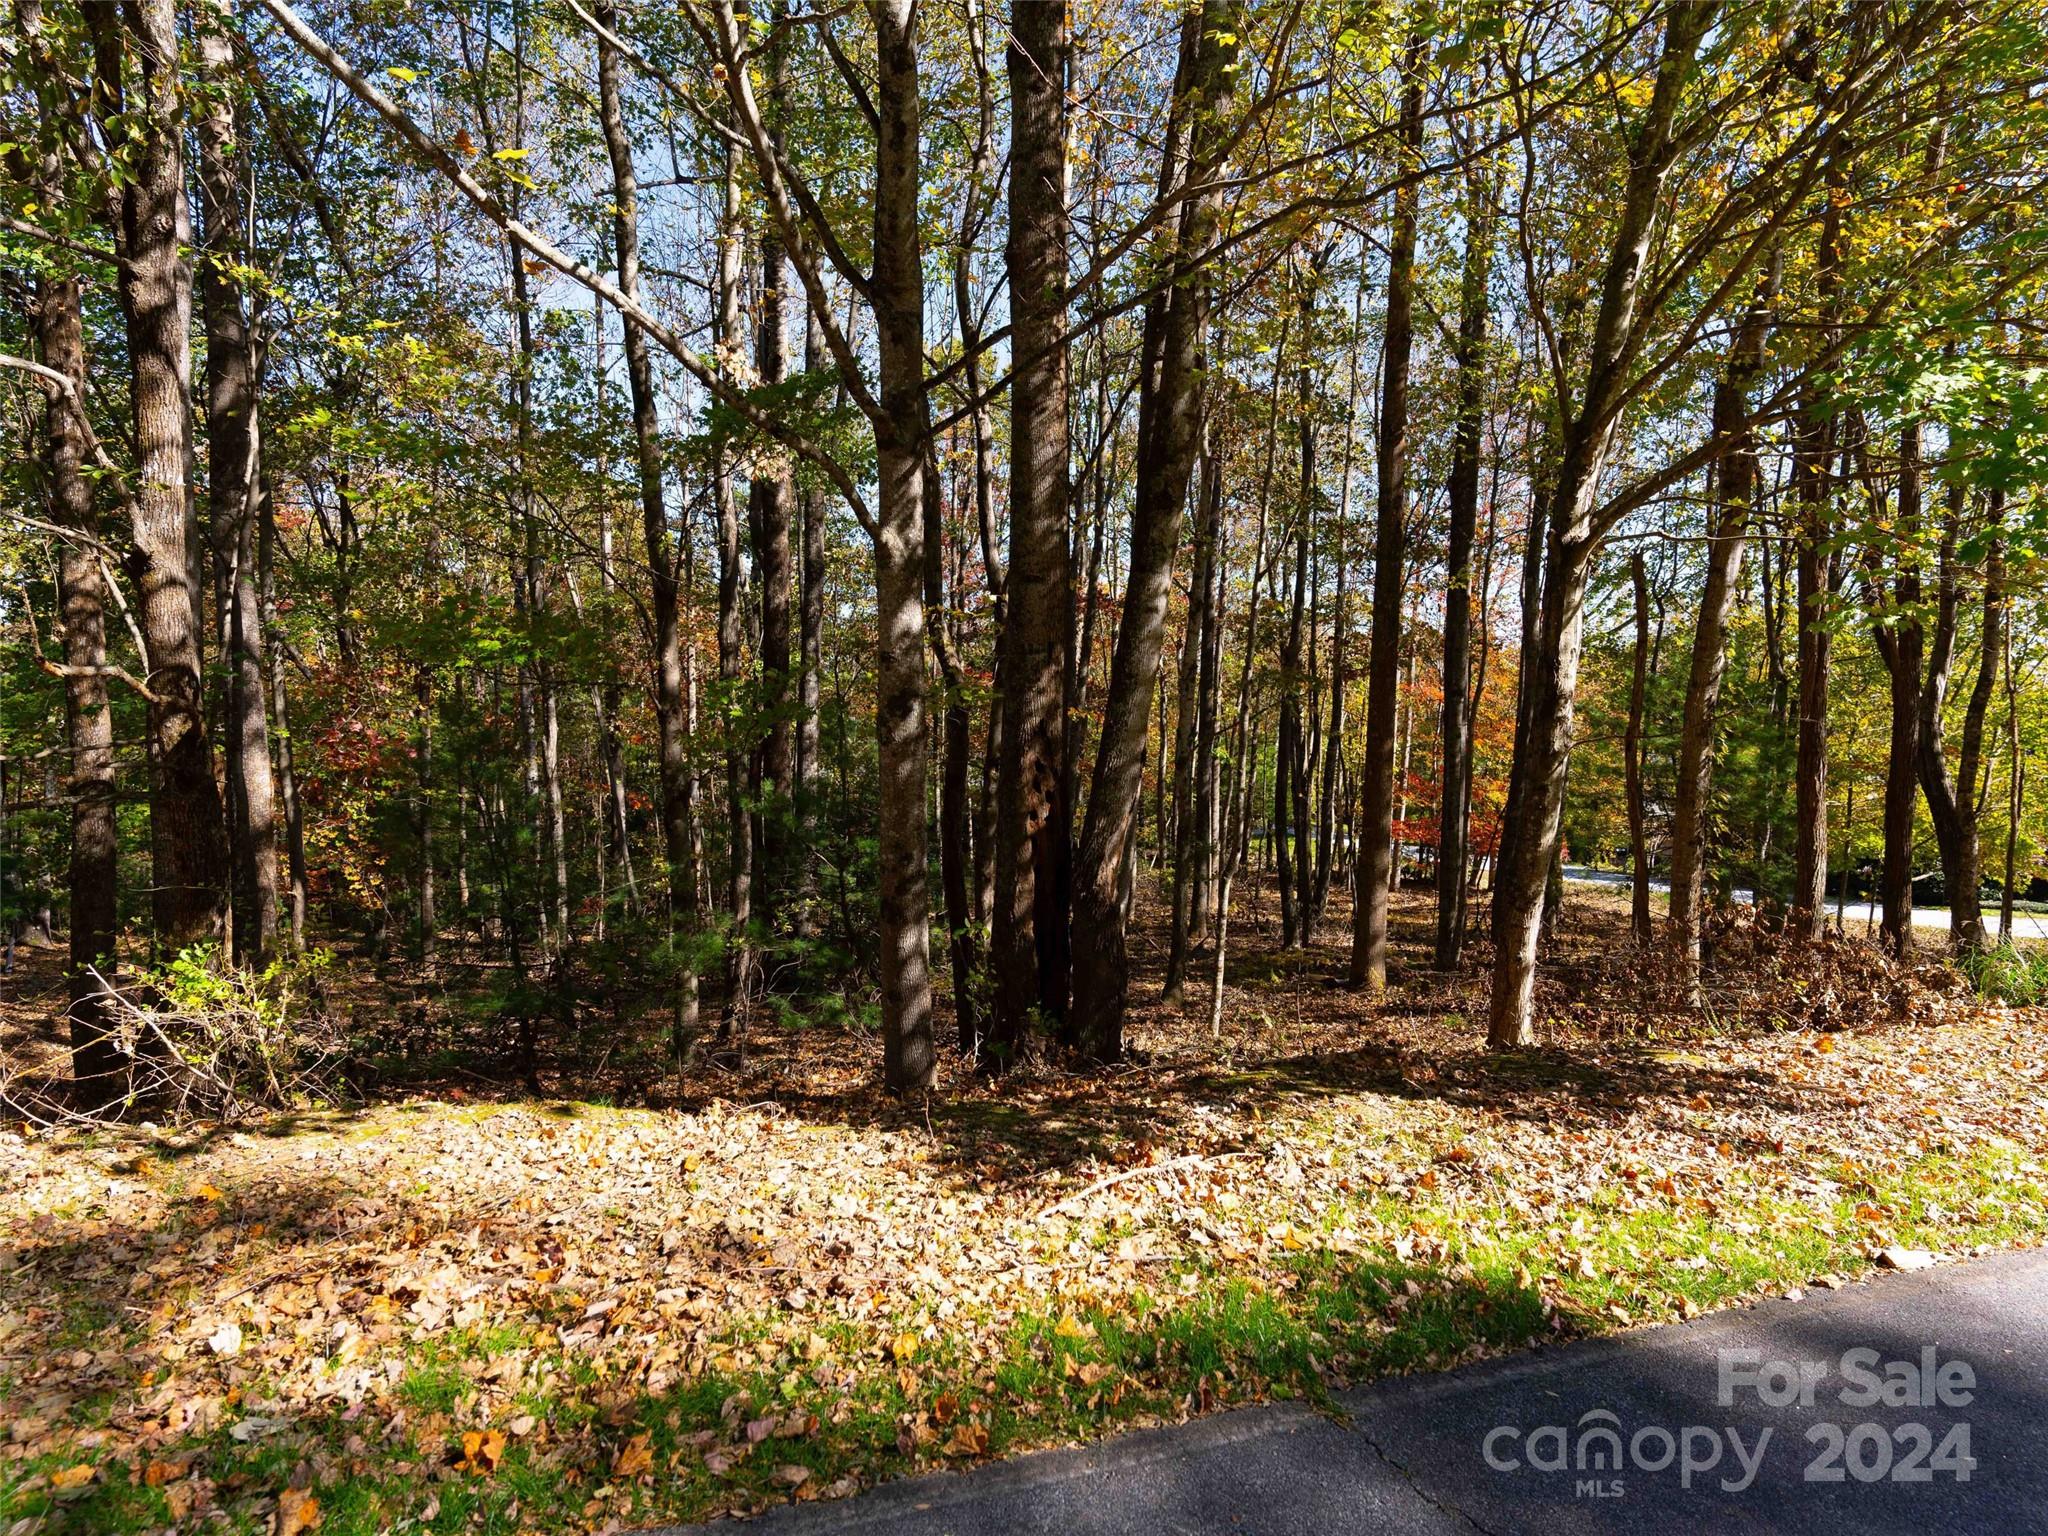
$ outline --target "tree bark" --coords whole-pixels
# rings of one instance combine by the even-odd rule
[[[1949,516],[1942,543],[1936,638],[1920,700],[1919,778],[1936,835],[1951,914],[1951,945],[1959,955],[1981,952],[1986,942],[1981,900],[1982,858],[1979,822],[1979,777],[1983,762],[1984,730],[2003,640],[2004,618],[2002,541],[2003,495],[1995,490],[1990,497],[1989,535],[1977,670],[1965,711],[1957,770],[1950,775],[1943,737],[1947,684],[1957,625],[1956,554],[1964,495],[1961,484],[1950,487]]]
[[[799,488],[803,556],[799,610],[799,665],[798,706],[794,752],[796,819],[799,830],[798,931],[808,935],[817,894],[817,826],[816,803],[820,778],[820,716],[826,561],[826,500],[820,489],[806,480]],[[816,315],[807,311],[805,371],[816,372],[825,366],[825,346]]]
[[[1164,619],[1188,478],[1200,435],[1204,388],[1198,360],[1208,298],[1203,279],[1195,275],[1160,294],[1147,306],[1141,344],[1139,451],[1129,573],[1086,820],[1076,859],[1073,910],[1073,993],[1070,1030],[1086,1056],[1105,1064],[1122,1058],[1128,978],[1119,884],[1138,805],[1148,723],[1164,637]],[[1183,22],[1174,116],[1160,187],[1165,196],[1184,186],[1180,146],[1185,146],[1187,180],[1206,179],[1221,133],[1217,111],[1235,86],[1238,33],[1234,0],[1206,0]],[[1175,263],[1198,268],[1213,243],[1218,215],[1217,195],[1204,190],[1182,200],[1170,254]]]
[[[1650,650],[1650,625],[1647,572],[1641,549],[1632,552],[1630,565],[1634,607],[1635,637],[1628,716],[1624,737],[1625,796],[1631,846],[1631,935],[1639,949],[1648,949],[1652,935],[1649,866],[1646,832],[1642,754],[1644,708]]]
[[[1916,545],[1922,517],[1922,425],[1917,419],[1901,429],[1897,494],[1898,557],[1890,598],[1891,616],[1879,614],[1878,640],[1888,671],[1891,718],[1882,818],[1883,841],[1881,941],[1894,956],[1905,960],[1912,950],[1912,878],[1914,817],[1917,797],[1925,635],[1918,611],[1922,593]]]
[[[762,855],[757,894],[763,923],[772,925],[785,892],[793,755],[789,699],[791,672],[791,508],[795,490],[786,453],[764,443],[749,482],[749,521],[754,540],[753,571],[760,608],[760,708],[767,727],[759,750],[759,818]],[[771,221],[762,238],[756,358],[759,385],[771,391],[788,379],[787,262]],[[768,8],[772,29],[766,55],[768,75],[766,121],[771,141],[779,147],[787,87],[786,20],[779,5]]]
[[[1587,347],[1585,389],[1563,425],[1563,450],[1548,498],[1549,514],[1535,522],[1550,529],[1540,616],[1533,644],[1524,657],[1524,712],[1518,728],[1512,775],[1521,787],[1515,815],[1503,829],[1495,897],[1496,953],[1487,1029],[1491,1049],[1516,1049],[1534,1040],[1534,988],[1547,885],[1558,857],[1565,781],[1570,755],[1587,577],[1600,540],[1592,521],[1602,471],[1620,416],[1641,280],[1658,227],[1664,189],[1673,155],[1672,124],[1699,45],[1714,16],[1712,5],[1678,6],[1667,15],[1656,83],[1634,132],[1629,176],[1602,282],[1599,309]]]
[[[66,731],[71,770],[66,790],[70,802],[69,939],[66,1012],[76,1107],[91,1114],[119,1102],[125,1088],[122,1055],[108,1037],[116,972],[118,839],[112,717],[106,688],[105,579],[97,551],[98,521],[85,471],[91,431],[82,409],[86,376],[80,280],[69,273],[39,279],[34,314],[42,362],[69,382],[66,388],[51,383],[46,391],[45,466],[50,521],[76,536],[60,539],[57,552],[58,595],[65,671]],[[52,206],[62,193],[61,165],[52,153],[42,163],[42,198]],[[24,34],[32,36],[40,24],[40,7],[31,3],[17,10]]]
[[[1739,587],[1746,532],[1759,484],[1754,436],[1748,420],[1748,391],[1762,366],[1766,325],[1762,303],[1752,307],[1733,344],[1729,364],[1715,388],[1712,428],[1727,444],[1718,465],[1704,584],[1692,646],[1674,797],[1669,923],[1693,1006],[1698,1006],[1702,958],[1700,922],[1704,895],[1704,825],[1710,793],[1716,708],[1725,668],[1727,632]]]
[[[750,754],[736,726],[745,667],[745,615],[743,609],[741,519],[728,458],[721,447],[714,466],[714,498],[718,529],[718,657],[724,712],[728,862],[727,891],[726,997],[718,1031],[722,1042],[742,1041],[755,983],[755,957],[751,934],[754,839],[748,796]],[[718,330],[721,357],[729,356],[740,335],[741,236],[738,172],[729,152],[724,178],[724,210],[718,237]]]
[[[228,611],[223,617],[228,668],[227,757],[232,862],[233,951],[237,962],[261,969],[277,945],[278,916],[275,797],[268,732],[263,628],[255,567],[256,524],[262,471],[260,411],[261,349],[235,273],[248,262],[243,234],[249,217],[245,135],[238,133],[232,47],[223,29],[226,15],[208,15],[196,28],[200,70],[210,89],[198,136],[206,260],[202,267],[200,287],[206,336],[208,514],[219,588]]]
[[[1062,782],[1066,755],[1064,699],[1075,598],[1069,556],[1068,407],[1064,327],[1069,237],[1065,172],[1067,15],[1065,0],[1014,0],[1006,60],[1013,101],[1008,246],[1012,334],[1010,535],[999,665],[1003,696],[994,839],[993,955],[996,985],[990,1047],[999,1063],[1022,1055],[1034,1010],[1056,1024],[1067,1011],[1069,953],[1067,896],[1072,874]]]
[[[1456,411],[1448,482],[1447,585],[1443,637],[1441,741],[1436,930],[1433,964],[1440,971],[1457,971],[1463,950],[1472,764],[1473,701],[1471,647],[1473,546],[1476,533],[1486,372],[1485,357],[1493,231],[1491,196],[1476,173],[1467,178],[1466,237],[1460,296],[1459,332],[1454,354]]]
[[[1834,583],[1830,506],[1832,487],[1829,465],[1835,448],[1835,430],[1827,401],[1816,383],[1803,388],[1794,425],[1794,487],[1799,513],[1797,540],[1797,686],[1798,708],[1793,887],[1789,904],[1793,929],[1817,938],[1825,924],[1825,887],[1828,863],[1828,778],[1827,723],[1832,648],[1827,607]],[[1829,169],[1816,258],[1816,284],[1823,319],[1822,346],[1833,343],[1832,311],[1839,284],[1841,217],[1837,198],[1846,174],[1839,161]]]
[[[879,861],[882,1005],[886,1084],[897,1092],[931,1086],[935,1074],[929,966],[923,581],[924,551],[922,476],[926,427],[922,248],[918,225],[920,182],[920,89],[915,0],[870,0],[876,33],[878,123],[871,291],[875,316],[881,414],[876,423],[878,509],[874,543],[878,638],[876,686],[880,792]]]
[[[1215,562],[1221,510],[1221,465],[1206,442],[1200,459],[1198,521],[1195,537],[1195,554],[1179,668],[1173,772],[1174,823],[1171,868],[1169,951],[1163,999],[1178,1006],[1183,997],[1190,942],[1190,893],[1193,870],[1202,842],[1196,796],[1198,742],[1202,733],[1202,686],[1208,648],[1208,633],[1215,620],[1210,604],[1215,586]]]
[[[1384,991],[1387,979],[1388,907],[1395,866],[1393,852],[1396,732],[1402,643],[1402,609],[1408,503],[1408,407],[1419,183],[1410,179],[1396,191],[1389,247],[1388,285],[1377,458],[1378,484],[1365,752],[1362,777],[1361,848],[1356,867],[1354,929],[1350,983],[1375,995]],[[1404,163],[1419,163],[1424,135],[1423,111],[1425,43],[1419,33],[1407,44],[1401,130]]]
[[[201,591],[195,560],[190,350],[191,272],[183,251],[191,244],[184,199],[179,45],[174,0],[137,0],[117,14],[112,6],[89,8],[103,98],[119,110],[124,46],[134,50],[139,97],[132,149],[119,197],[119,292],[128,330],[137,467],[133,528],[140,626],[148,649],[152,912],[156,948],[166,956],[219,935],[227,901],[229,850],[203,705],[201,677]]]

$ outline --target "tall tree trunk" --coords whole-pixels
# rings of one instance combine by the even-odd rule
[[[2003,661],[2006,701],[2006,728],[2008,759],[2007,824],[2000,906],[2000,942],[2004,944],[2012,941],[2016,897],[2015,888],[2018,838],[2025,793],[2025,780],[2017,707],[2017,683],[2012,662],[2012,627],[2003,623]]]
[[[423,663],[415,667],[415,700],[417,715],[417,732],[414,748],[415,776],[415,891],[416,957],[423,963],[431,963],[435,957],[438,943],[434,857],[433,778],[433,730],[435,706],[432,669]]]
[[[1466,241],[1461,282],[1459,331],[1454,355],[1456,412],[1448,482],[1447,584],[1443,638],[1440,790],[1434,967],[1447,972],[1458,970],[1463,950],[1472,760],[1473,703],[1471,641],[1473,602],[1473,550],[1477,521],[1486,375],[1485,357],[1493,231],[1492,194],[1476,171],[1466,179]]]
[[[1209,605],[1215,588],[1214,565],[1221,510],[1221,464],[1206,442],[1200,460],[1198,515],[1194,561],[1179,667],[1173,771],[1173,840],[1171,870],[1169,951],[1163,999],[1178,1006],[1183,996],[1190,941],[1190,891],[1192,872],[1202,841],[1195,791],[1197,744],[1201,731],[1201,690],[1208,631],[1215,621]]]
[[[751,933],[754,835],[748,799],[750,754],[736,726],[744,677],[746,616],[743,610],[741,521],[730,464],[721,448],[714,470],[714,496],[718,528],[718,649],[720,685],[724,693],[728,864],[726,976],[727,994],[719,1028],[721,1041],[742,1041],[755,984],[755,956]],[[741,240],[739,184],[736,165],[729,150],[724,179],[724,210],[718,237],[718,333],[723,357],[737,344],[740,333]]]
[[[1521,785],[1515,816],[1504,826],[1495,895],[1495,962],[1487,1031],[1490,1048],[1515,1049],[1534,1040],[1534,987],[1547,887],[1559,854],[1565,779],[1570,757],[1587,577],[1600,540],[1592,519],[1602,471],[1620,418],[1641,280],[1659,224],[1665,184],[1675,152],[1672,126],[1699,45],[1714,15],[1711,5],[1678,6],[1667,15],[1655,86],[1636,128],[1629,175],[1601,285],[1599,309],[1587,347],[1584,391],[1563,424],[1563,449],[1548,497],[1549,514],[1535,522],[1550,529],[1541,610],[1532,648],[1523,657],[1525,710],[1517,732],[1512,779]]]
[[[1794,425],[1794,490],[1798,505],[1797,554],[1797,686],[1798,708],[1793,887],[1789,904],[1794,929],[1818,937],[1825,923],[1825,887],[1828,864],[1827,827],[1828,779],[1827,724],[1831,661],[1829,599],[1834,587],[1830,465],[1836,442],[1830,404],[1817,383],[1803,388]],[[1838,197],[1845,180],[1845,166],[1830,166],[1816,256],[1816,285],[1823,317],[1822,346],[1833,342],[1832,313],[1839,284],[1841,220]],[[1775,670],[1776,646],[1770,650]]]
[[[1205,281],[1196,275],[1173,285],[1147,305],[1142,337],[1137,485],[1131,532],[1131,561],[1086,820],[1076,859],[1074,887],[1072,1033],[1087,1056],[1101,1063],[1121,1059],[1128,976],[1119,882],[1136,817],[1148,723],[1164,637],[1164,619],[1188,478],[1200,436],[1204,386],[1198,360],[1207,305]],[[1234,0],[1206,0],[1183,21],[1174,114],[1160,185],[1162,196],[1207,178],[1222,131],[1218,111],[1235,85],[1238,30]],[[1216,193],[1202,190],[1181,201],[1169,258],[1175,265],[1199,269],[1214,240],[1219,207]]]
[[[1294,561],[1288,584],[1288,622],[1279,657],[1280,696],[1275,741],[1274,795],[1271,826],[1278,883],[1282,949],[1291,949],[1307,940],[1301,929],[1295,865],[1298,849],[1295,838],[1294,792],[1300,779],[1298,768],[1304,750],[1302,716],[1302,645],[1308,581],[1309,522],[1313,504],[1314,466],[1313,431],[1307,416],[1311,386],[1307,368],[1297,370],[1297,405],[1299,413],[1299,499],[1293,524]],[[1310,300],[1303,299],[1303,331],[1308,329]]]
[[[1413,337],[1413,293],[1420,183],[1410,178],[1396,191],[1389,245],[1388,285],[1378,442],[1375,556],[1359,857],[1356,867],[1354,937],[1350,968],[1350,983],[1377,995],[1386,987],[1390,885],[1396,873],[1393,852],[1396,726],[1402,647],[1401,627],[1408,503],[1408,386]],[[1424,135],[1423,110],[1425,43],[1419,33],[1407,44],[1400,134],[1405,164],[1419,164]]]
[[[184,252],[191,242],[184,200],[179,42],[174,0],[137,0],[118,14],[112,6],[90,6],[102,96],[118,109],[122,97],[123,53],[132,47],[139,95],[129,158],[120,193],[119,291],[128,331],[138,477],[132,512],[140,625],[148,651],[152,912],[156,947],[166,955],[219,935],[227,901],[229,849],[204,712],[201,684],[201,589],[195,566],[190,346],[191,274]]]
[[[196,27],[200,71],[210,88],[198,135],[206,260],[201,269],[200,288],[206,335],[208,515],[222,600],[229,687],[226,729],[232,863],[233,949],[237,961],[261,969],[276,946],[278,911],[275,805],[265,692],[264,640],[255,569],[255,529],[261,481],[260,349],[236,274],[248,261],[243,234],[249,217],[245,135],[238,135],[232,45],[222,29],[226,14],[207,14]]]
[[[293,950],[302,952],[305,945],[309,887],[302,809],[297,788],[297,754],[288,723],[285,675],[287,646],[280,621],[275,591],[275,556],[276,534],[273,498],[267,481],[260,485],[258,562],[262,616],[266,633],[268,681],[277,752],[277,782],[285,842],[288,906]]]
[[[942,484],[935,458],[926,458],[922,490],[924,502],[925,619],[943,690],[941,727],[942,759],[939,806],[941,883],[957,1024],[963,1041],[978,1041],[984,1033],[977,998],[978,949],[971,912],[968,785],[972,730],[965,674],[958,657],[945,586]]]
[[[1922,593],[1916,545],[1922,517],[1922,424],[1916,419],[1901,429],[1897,492],[1898,572],[1892,583],[1890,623],[1880,614],[1879,642],[1888,670],[1891,718],[1883,810],[1883,863],[1880,889],[1882,942],[1897,958],[1906,959],[1912,947],[1913,832],[1918,788],[1918,770],[1925,635],[1918,611]]]
[[[46,389],[45,466],[50,522],[74,534],[59,541],[57,553],[58,602],[62,628],[67,738],[70,759],[69,944],[66,1011],[76,1107],[85,1112],[103,1111],[123,1097],[123,1055],[108,1037],[116,972],[118,842],[112,716],[106,692],[105,579],[97,550],[98,521],[85,469],[91,433],[83,408],[86,375],[80,280],[69,273],[39,279],[34,314],[42,362],[67,382]],[[62,165],[53,151],[39,165],[42,200],[52,207],[63,194]],[[41,7],[31,0],[16,9],[23,36],[33,41],[40,31]]]
[[[1226,569],[1221,516],[1222,490],[1222,458],[1212,447],[1204,463],[1202,497],[1210,544],[1209,583],[1201,599],[1203,617],[1195,743],[1193,868],[1187,916],[1189,942],[1208,934],[1217,883],[1217,864],[1223,836],[1223,813],[1218,760],[1218,744],[1223,636],[1223,586]]]
[[[1950,776],[1943,739],[1947,682],[1957,624],[1956,555],[1964,496],[1960,483],[1950,487],[1948,520],[1942,541],[1937,630],[1920,704],[1919,776],[1939,846],[1951,915],[1951,944],[1960,955],[1981,952],[1986,942],[1981,900],[1982,858],[1979,822],[1979,777],[1983,762],[1984,730],[2003,640],[2004,616],[2002,538],[2003,494],[1990,492],[1989,536],[1977,671],[1966,707],[1956,772]]]
[[[878,126],[874,208],[872,300],[875,315],[881,415],[876,424],[878,510],[874,542],[878,637],[876,686],[879,751],[881,988],[886,1084],[897,1091],[929,1087],[935,1075],[929,966],[926,782],[923,477],[926,424],[922,248],[918,225],[920,185],[920,89],[915,0],[871,0],[876,40]]]
[[[771,925],[785,894],[793,750],[789,702],[791,674],[791,508],[795,490],[786,456],[764,445],[750,480],[750,525],[754,536],[753,575],[760,596],[760,705],[767,727],[759,754],[761,862],[757,883],[762,922]],[[762,238],[756,364],[760,386],[773,389],[788,378],[787,262],[771,221]],[[768,80],[766,120],[772,141],[780,145],[787,87],[787,19],[780,4],[769,7]]]
[[[1725,667],[1727,632],[1738,590],[1747,528],[1760,482],[1747,393],[1762,365],[1766,325],[1762,302],[1750,310],[1732,348],[1730,362],[1716,386],[1711,428],[1725,443],[1716,474],[1705,579],[1693,642],[1681,734],[1673,810],[1669,921],[1693,1006],[1698,1006],[1702,957],[1700,921],[1704,894],[1704,826],[1710,791],[1716,709]]]
[[[803,556],[799,610],[799,656],[798,710],[795,739],[795,797],[801,867],[798,877],[798,931],[808,936],[817,895],[816,804],[820,780],[820,714],[826,562],[826,500],[816,485],[807,480],[799,488]],[[824,341],[817,316],[807,311],[805,370],[814,373],[825,366]]]
[[[1002,1061],[1022,1054],[1034,1010],[1057,1022],[1067,1011],[1071,816],[1062,802],[1066,742],[1064,699],[1075,601],[1069,553],[1068,398],[1064,340],[1069,233],[1065,172],[1067,16],[1066,0],[1014,0],[1007,63],[1013,102],[1008,246],[1012,332],[1010,538],[999,661],[1003,696],[994,839],[993,955],[996,986],[990,1047]]]
[[[1649,866],[1646,830],[1642,754],[1644,708],[1650,650],[1650,625],[1647,572],[1640,548],[1631,554],[1631,578],[1634,602],[1635,637],[1628,716],[1624,737],[1625,796],[1631,846],[1631,935],[1639,948],[1647,949],[1652,937]]]
[[[1962,714],[1962,754],[1956,763],[1956,814],[1962,823],[1962,854],[1956,863],[1956,881],[1947,896],[1955,945],[1966,954],[1990,946],[1985,929],[1985,908],[1980,891],[1985,880],[1985,848],[1982,844],[1982,819],[1992,765],[1985,761],[1985,722],[1991,713],[1991,695],[1999,677],[1999,657],[2004,654],[2008,604],[2005,595],[2005,492],[1993,488],[1985,516],[1991,547],[1985,551],[1985,607],[1976,650],[1976,680],[1970,684],[1970,701]],[[1978,767],[1985,771],[1985,778],[1978,778]]]
[[[692,726],[683,642],[678,557],[668,526],[655,373],[647,336],[628,319],[623,328],[653,625],[652,667],[658,742],[658,772],[669,922],[678,955],[672,1021],[675,1056],[680,1061],[691,1052],[699,1032],[698,888],[695,849],[695,782],[689,759]],[[600,118],[613,175],[614,243],[620,291],[637,300],[640,268],[637,186],[632,140],[623,117],[620,59],[611,43],[599,41]],[[596,14],[608,32],[617,33],[613,0],[600,0]]]

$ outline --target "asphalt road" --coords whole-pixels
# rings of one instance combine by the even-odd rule
[[[2048,1531],[2048,1250],[1926,1269],[1648,1331],[1360,1389],[1342,1398],[1343,1422],[1291,1405],[1251,1408],[1103,1443],[885,1486],[841,1503],[789,1506],[748,1525],[765,1536],[877,1533],[910,1536],[1322,1536],[1374,1532],[1505,1536],[1668,1532],[1784,1532],[1805,1536]]]

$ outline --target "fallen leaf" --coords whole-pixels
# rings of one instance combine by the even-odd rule
[[[649,1433],[643,1432],[633,1436],[618,1452],[613,1463],[612,1472],[615,1477],[634,1477],[651,1471],[654,1464]]]
[[[60,1492],[75,1490],[83,1487],[96,1477],[96,1469],[91,1464],[81,1463],[49,1473],[51,1487]]]
[[[806,1482],[811,1475],[809,1469],[799,1465],[788,1464],[778,1467],[771,1475],[771,1481],[781,1486],[794,1490]]]
[[[989,1437],[985,1427],[971,1422],[963,1422],[957,1426],[943,1449],[948,1456],[978,1456],[986,1453]]]
[[[274,1536],[298,1536],[319,1526],[323,1518],[317,1498],[311,1491],[286,1488],[280,1495],[273,1528]]]
[[[241,1353],[244,1341],[242,1328],[234,1322],[226,1322],[219,1326],[207,1339],[208,1346],[215,1355],[224,1358],[233,1358]]]
[[[462,1456],[458,1465],[463,1469],[488,1475],[495,1472],[503,1456],[508,1441],[504,1430],[492,1429],[484,1431],[465,1431],[462,1436]]]

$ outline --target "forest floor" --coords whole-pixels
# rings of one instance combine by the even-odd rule
[[[1985,1004],[1934,969],[1901,974],[1855,943],[1799,948],[1747,927],[1722,934],[1706,1018],[1680,1010],[1611,901],[1569,896],[1547,962],[1542,1046],[1503,1056],[1483,1051],[1484,944],[1454,977],[1424,970],[1430,898],[1400,898],[1391,993],[1379,1004],[1337,987],[1349,934],[1341,909],[1307,953],[1277,948],[1271,887],[1235,929],[1222,1039],[1209,1038],[1206,963],[1184,1013],[1157,1003],[1164,938],[1148,905],[1135,942],[1138,1061],[1105,1076],[1038,1071],[992,1086],[957,1070],[929,1101],[897,1102],[873,1086],[880,1043],[851,1026],[761,1028],[743,1070],[711,1067],[611,1103],[584,1077],[543,1078],[545,1097],[453,1072],[364,1103],[235,1126],[0,1134],[0,1532],[180,1529],[340,1533],[614,1529],[850,1494],[879,1480],[1282,1396],[1312,1400],[1371,1375],[1438,1368],[1542,1341],[1640,1327],[1807,1286],[2048,1239],[2048,1012]],[[15,1039],[46,1034],[58,957],[43,953],[9,984],[0,1024]],[[357,1006],[405,1010],[367,981]]]

